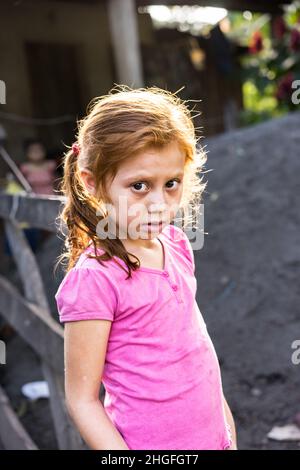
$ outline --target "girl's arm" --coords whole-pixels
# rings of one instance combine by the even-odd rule
[[[65,323],[64,335],[65,341],[65,385],[66,403],[69,414],[82,437],[90,448],[94,450],[129,450],[123,438],[108,416],[99,398],[100,388],[104,365],[108,339],[111,326],[111,320],[93,320],[71,321]]]
[[[237,438],[235,425],[232,413],[231,412],[230,408],[224,396],[223,394],[224,406],[227,422],[231,428],[232,438],[233,442],[231,447],[227,450],[237,450]]]

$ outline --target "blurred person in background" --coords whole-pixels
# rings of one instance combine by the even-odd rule
[[[36,139],[31,139],[26,141],[24,146],[26,161],[20,165],[20,169],[23,174],[32,188],[34,193],[41,195],[54,195],[54,190],[56,175],[56,170],[57,164],[55,160],[46,159],[46,149],[43,143]]]

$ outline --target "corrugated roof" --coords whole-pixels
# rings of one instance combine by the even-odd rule
[[[255,12],[262,12],[277,13],[281,11],[283,6],[292,3],[292,0],[217,0],[136,0],[136,6],[157,5],[189,5],[222,7],[230,10],[235,10],[240,11],[249,10]],[[86,3],[95,4],[101,2],[107,2],[107,0],[53,0],[58,2],[62,1],[72,3]]]

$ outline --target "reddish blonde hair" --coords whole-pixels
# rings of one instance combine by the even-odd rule
[[[73,267],[82,252],[91,241],[94,247],[94,257],[101,263],[115,256],[123,260],[128,268],[128,276],[131,277],[131,270],[139,269],[140,263],[136,255],[137,262],[131,261],[125,248],[120,239],[101,239],[97,236],[96,227],[102,217],[98,215],[101,204],[109,201],[106,189],[108,178],[114,177],[123,161],[151,147],[161,148],[175,140],[186,155],[182,198],[180,207],[193,204],[194,210],[198,210],[202,193],[208,183],[203,183],[200,174],[207,158],[205,152],[197,145],[200,137],[197,137],[191,114],[185,102],[171,92],[155,87],[133,89],[125,85],[117,85],[107,94],[93,99],[87,109],[87,116],[78,122],[77,142],[80,149],[79,156],[70,148],[64,155],[63,165],[64,174],[60,190],[66,198],[66,203],[59,217],[61,222],[67,224],[68,232],[65,241],[65,251],[60,257],[59,262],[63,259],[68,259],[67,271]],[[97,195],[93,196],[87,192],[79,176],[78,168],[85,168],[91,171],[95,178]],[[97,247],[101,247],[106,252],[101,255],[97,254]]]

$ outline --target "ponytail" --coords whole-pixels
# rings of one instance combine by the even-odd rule
[[[66,202],[59,216],[60,222],[60,230],[64,235],[64,225],[67,229],[64,243],[65,247],[65,251],[58,259],[57,265],[62,261],[67,259],[66,271],[68,271],[74,266],[80,255],[88,246],[91,241],[94,247],[94,255],[88,255],[88,257],[97,259],[103,265],[102,261],[106,261],[112,259],[115,254],[124,261],[128,268],[127,275],[131,278],[131,269],[137,269],[140,265],[139,259],[133,254],[132,255],[138,262],[132,262],[129,257],[129,254],[119,239],[112,239],[106,238],[100,241],[97,232],[97,225],[99,222],[99,216],[97,216],[97,201],[85,189],[79,176],[78,165],[78,152],[74,146],[64,155],[64,166],[63,164],[64,175],[60,189],[66,197]],[[100,247],[106,251],[101,255],[97,254],[97,249]],[[115,261],[123,270],[125,268],[116,261]]]

